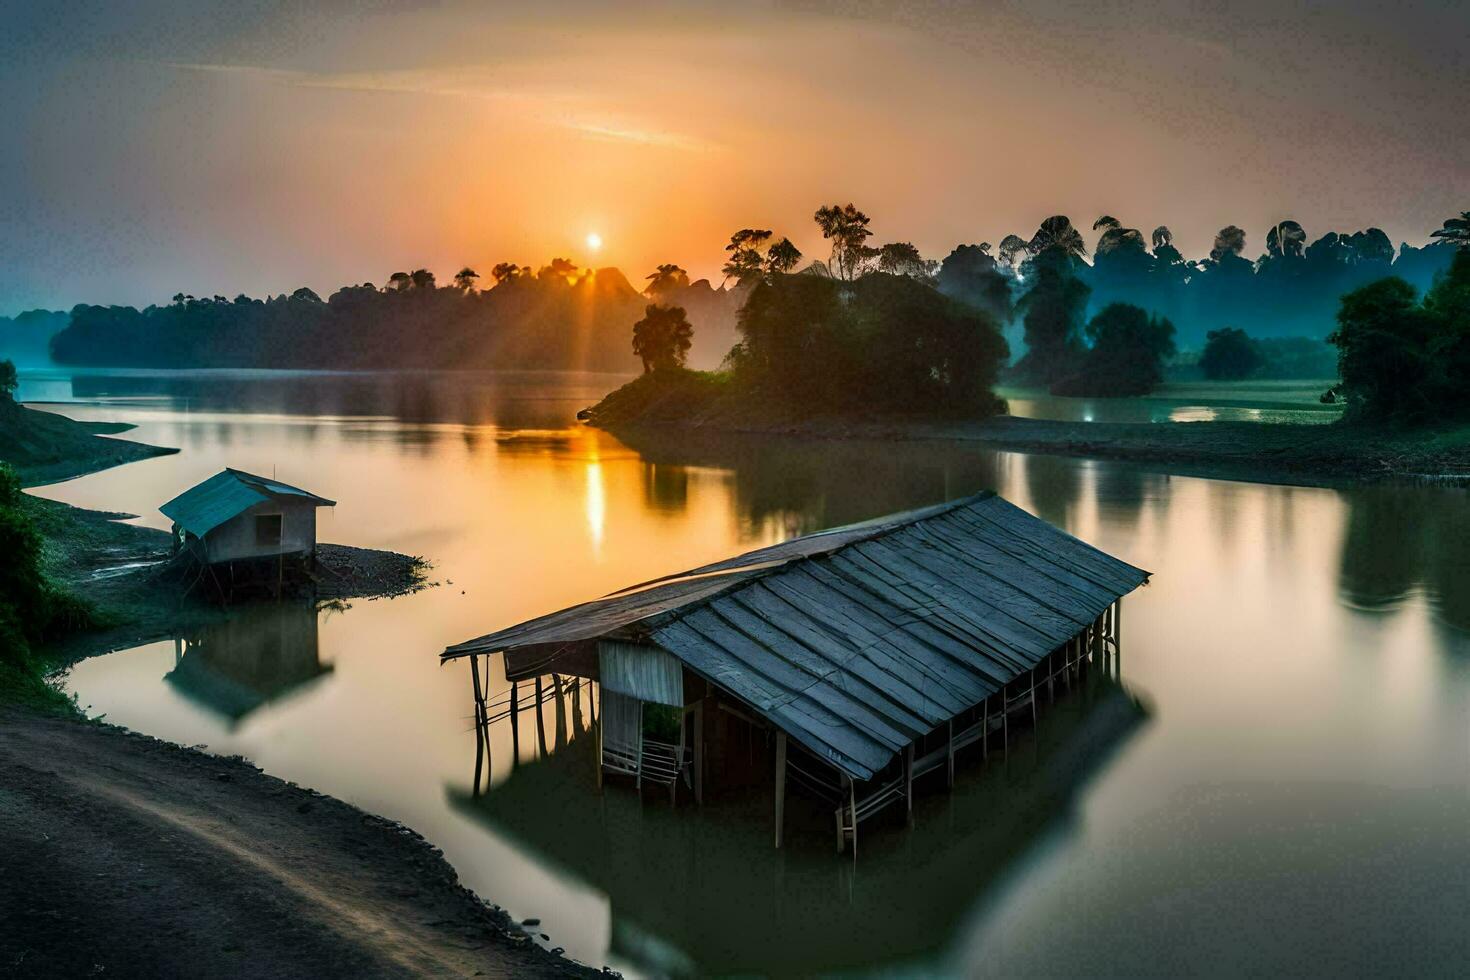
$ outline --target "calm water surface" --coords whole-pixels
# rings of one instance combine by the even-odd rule
[[[340,501],[320,519],[322,539],[429,556],[439,587],[408,598],[354,602],[347,611],[257,610],[208,633],[115,653],[79,664],[67,683],[94,712],[149,734],[250,758],[266,770],[405,822],[441,847],[470,887],[539,927],[576,959],[637,973],[871,971],[902,974],[1452,973],[1464,968],[1470,890],[1470,506],[1465,491],[1435,488],[1301,489],[1172,477],[1117,465],[939,447],[723,442],[684,446],[634,447],[570,421],[617,379],[542,375],[388,377],[236,374],[210,376],[26,377],[22,397],[68,400],[67,415],[136,422],[135,438],[184,450],[38,491],[78,505],[137,513],[144,524],[166,527],[157,504],[227,465],[270,474]],[[588,691],[547,699],[540,729],[523,713],[514,757],[507,723],[492,730],[491,790],[475,798],[468,668],[436,661],[443,646],[639,581],[802,533],[988,488],[1156,576],[1125,604],[1122,689],[1102,685],[1066,698],[1001,761],[968,760],[956,792],[922,796],[912,831],[892,822],[865,831],[858,862],[831,854],[830,814],[795,813],[791,847],[772,850],[768,795],[696,808],[616,786],[595,794]]]

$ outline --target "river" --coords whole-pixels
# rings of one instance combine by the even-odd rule
[[[66,681],[89,711],[151,735],[249,758],[267,771],[404,822],[442,848],[465,882],[581,961],[640,974],[703,972],[1003,975],[1449,973],[1464,967],[1470,944],[1470,500],[1464,490],[1433,487],[1299,488],[1178,477],[1117,464],[928,445],[715,441],[693,446],[631,446],[571,420],[618,379],[561,375],[328,375],[228,373],[26,375],[21,394],[78,418],[135,422],[133,438],[183,451],[37,490],[44,496],[168,526],[157,505],[227,465],[276,477],[339,501],[319,519],[321,539],[427,556],[437,586],[415,595],[320,611],[258,609],[207,635],[149,644],[79,663]],[[508,724],[492,729],[490,789],[475,797],[468,669],[437,661],[444,646],[659,575],[805,532],[988,489],[1155,575],[1126,605],[1121,688],[1071,694],[1002,760],[963,760],[957,792],[923,794],[911,829],[894,820],[867,831],[858,861],[831,853],[830,826],[795,827],[790,846],[773,851],[765,801],[698,808],[614,784],[598,795],[591,775],[588,690],[547,701],[540,733],[523,716],[514,760]]]

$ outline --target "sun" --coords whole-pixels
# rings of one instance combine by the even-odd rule
[[[598,234],[594,232],[586,235],[585,243],[588,249],[595,252],[601,250],[603,243],[602,237]]]

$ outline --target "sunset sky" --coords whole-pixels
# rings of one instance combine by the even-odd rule
[[[1245,226],[1255,256],[1269,222],[1291,216],[1316,235],[1374,225],[1417,245],[1450,214],[1470,207],[1470,18],[1460,4],[1121,3],[765,2],[602,4],[336,3],[187,3],[0,3],[0,75],[5,151],[0,157],[0,314],[83,302],[160,303],[176,291],[235,296],[385,279],[392,271],[426,265],[446,280],[460,265],[541,264],[554,255],[623,268],[635,281],[663,260],[715,277],[729,232],[752,224],[790,235],[809,257],[826,256],[810,214],[820,203],[851,200],[871,214],[878,241],[910,240],[935,258],[959,244],[1030,234],[1045,215],[1064,212],[1085,228],[1103,211],[1145,230],[1168,223],[1186,255],[1201,256],[1221,225]]]

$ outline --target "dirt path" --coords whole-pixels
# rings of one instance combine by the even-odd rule
[[[504,914],[486,906],[461,886],[440,853],[411,831],[335,800],[265,775],[242,761],[213,757],[118,729],[0,708],[0,977],[330,977],[466,976],[541,977],[595,974],[534,946]]]

